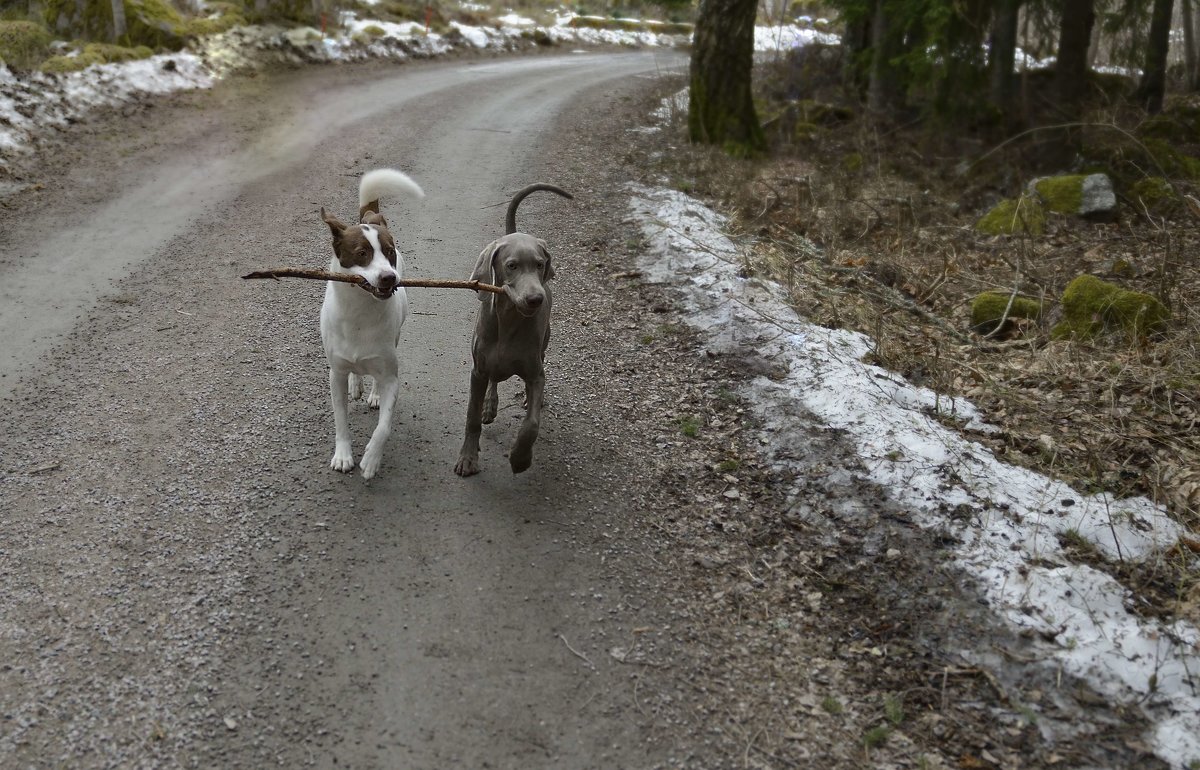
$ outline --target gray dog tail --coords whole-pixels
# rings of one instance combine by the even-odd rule
[[[573,199],[572,195],[558,187],[547,183],[533,183],[522,189],[515,194],[507,209],[506,220],[506,234],[511,234],[517,232],[516,219],[516,212],[521,201],[530,194],[537,191],[549,191],[569,199]]]

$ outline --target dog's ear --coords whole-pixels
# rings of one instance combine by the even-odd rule
[[[322,206],[320,213],[322,220],[330,227],[333,237],[335,243],[341,240],[347,226],[335,217],[326,213],[325,209]]]
[[[484,248],[478,258],[469,280],[495,284],[494,259],[499,250],[498,242],[494,241]],[[477,296],[480,301],[484,301],[488,292],[478,291]]]
[[[364,209],[363,213],[360,216],[360,223],[372,225],[383,228],[387,228],[388,226],[386,220],[381,214]]]
[[[537,239],[537,243],[545,261],[542,280],[547,281],[553,278],[555,273],[551,256],[548,250],[546,242],[541,239]]]
[[[360,207],[360,222],[366,222],[365,218],[368,213],[380,214],[379,204],[379,200],[375,199]]]

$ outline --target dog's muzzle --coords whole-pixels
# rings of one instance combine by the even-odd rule
[[[359,284],[361,288],[367,291],[378,299],[385,300],[391,298],[395,293],[398,287],[399,280],[397,276],[389,275],[380,278],[380,284],[377,286],[367,281]]]

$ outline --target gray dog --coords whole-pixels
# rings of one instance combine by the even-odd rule
[[[517,192],[509,204],[506,217],[506,235],[490,243],[480,254],[470,279],[504,287],[504,294],[478,292],[481,305],[477,318],[472,343],[473,364],[464,440],[454,472],[463,477],[479,473],[479,442],[482,424],[493,422],[498,411],[497,383],[516,375],[524,381],[526,393],[526,414],[509,454],[510,465],[514,474],[528,470],[532,462],[532,450],[539,431],[545,381],[544,357],[550,338],[551,291],[548,282],[555,274],[545,241],[516,231],[516,211],[521,201],[533,191],[550,191],[569,199],[574,197],[552,184],[531,184]]]

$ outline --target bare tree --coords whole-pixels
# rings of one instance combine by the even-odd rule
[[[1181,6],[1185,52],[1185,83],[1188,90],[1197,90],[1200,86],[1198,80],[1197,57],[1195,28],[1193,18],[1192,0],[1182,0]]]
[[[754,108],[751,89],[753,57],[754,29],[757,12],[757,0],[701,0],[695,27],[690,67],[689,112],[688,122],[690,141],[720,145],[733,154],[752,155],[766,150],[766,142]]]
[[[1014,68],[1019,14],[1022,0],[997,0],[995,7],[989,38],[989,93],[991,104],[1003,117],[1006,122],[1013,123],[1013,100],[1016,82]]]
[[[1169,46],[1169,37],[1174,5],[1174,0],[1154,0],[1142,77],[1133,97],[1151,114],[1161,112],[1165,93],[1165,75]]]
[[[889,13],[887,0],[876,0],[871,25],[871,38],[872,52],[867,95],[868,109],[878,120],[893,117],[896,110],[903,105],[905,96],[901,78],[894,60],[903,50],[903,29],[898,23],[894,13]]]
[[[124,0],[111,0],[113,20],[113,42],[119,42],[126,36],[126,20],[124,4]]]
[[[1088,70],[1088,52],[1092,29],[1095,21],[1094,0],[1063,0],[1058,51],[1055,76],[1057,93],[1060,106],[1066,113],[1066,118],[1078,118],[1077,110],[1086,90]]]

